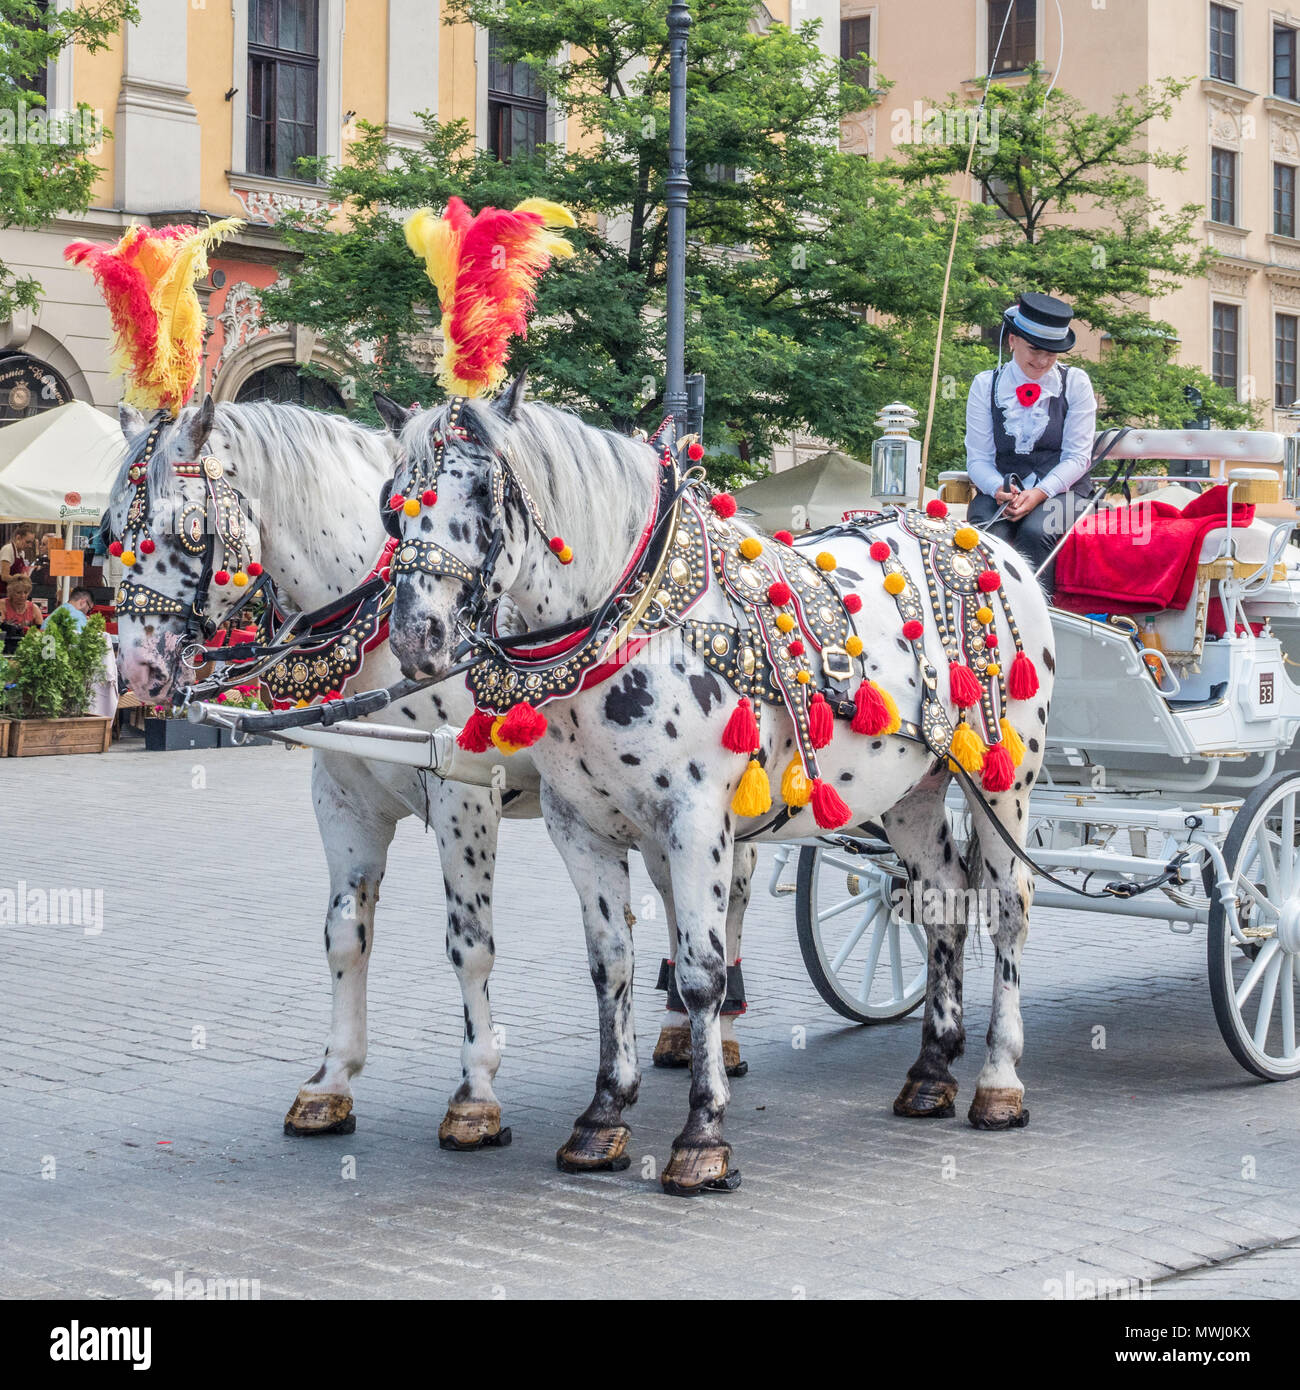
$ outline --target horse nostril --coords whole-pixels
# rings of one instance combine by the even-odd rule
[[[446,628],[443,622],[435,617],[430,617],[428,627],[430,648],[434,650],[441,650],[446,634]]]

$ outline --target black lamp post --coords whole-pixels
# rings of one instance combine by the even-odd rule
[[[686,296],[685,291],[686,235],[686,209],[690,185],[686,157],[686,83],[688,34],[691,22],[688,4],[675,1],[669,5],[668,24],[670,59],[670,93],[668,171],[666,182],[667,227],[666,272],[666,353],[665,408],[674,418],[678,437],[687,431],[688,399],[684,365]]]

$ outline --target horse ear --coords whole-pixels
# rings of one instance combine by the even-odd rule
[[[119,425],[124,435],[130,437],[144,429],[146,422],[144,415],[135,407],[122,400],[118,406]]]
[[[375,408],[392,434],[398,436],[413,412],[382,393],[375,390],[372,397]]]
[[[493,403],[495,409],[512,421],[516,418],[520,406],[525,402],[527,373],[523,368],[506,389],[496,399]]]
[[[202,406],[197,409],[182,429],[179,439],[184,455],[191,459],[196,459],[210,435],[215,419],[215,404],[211,394],[206,394]]]

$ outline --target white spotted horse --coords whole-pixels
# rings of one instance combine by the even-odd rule
[[[599,1012],[600,1057],[594,1097],[556,1156],[562,1170],[608,1168],[628,1144],[623,1110],[635,1101],[640,1083],[632,1018],[633,942],[627,917],[629,846],[656,843],[669,863],[678,934],[676,984],[689,1016],[693,1057],[688,1119],[660,1176],[666,1192],[682,1195],[733,1187],[738,1179],[722,1129],[728,1097],[719,1020],[725,989],[726,872],[736,837],[794,838],[877,822],[929,903],[935,888],[958,910],[926,922],[929,969],[921,1048],[893,1108],[900,1116],[950,1116],[958,1087],[950,1066],[964,1046],[961,989],[967,889],[982,883],[998,962],[987,1051],[968,1117],[977,1128],[1023,1124],[1019,977],[1033,881],[1013,847],[1023,849],[1029,788],[1040,766],[1054,664],[1048,607],[1040,588],[1006,545],[950,521],[939,504],[802,539],[761,537],[736,517],[734,500],[680,474],[675,452],[588,426],[572,414],[525,400],[522,376],[494,401],[455,399],[406,421],[395,488],[428,504],[404,511],[389,639],[408,677],[435,678],[464,652],[458,634],[473,628],[475,713],[461,735],[463,746],[529,745],[542,778],[543,815],[579,894]],[[975,832],[964,860],[954,848],[943,797],[953,774],[965,788]],[[508,597],[529,629],[523,639],[496,637],[492,603]],[[487,585],[463,584],[458,566],[490,575]],[[538,664],[554,642],[566,651],[561,664]],[[602,683],[585,679],[593,667],[611,673]]]
[[[331,614],[302,647],[265,669],[257,660],[231,663],[229,684],[245,683],[252,668],[280,704],[327,695],[351,681],[359,691],[391,686],[400,673],[383,635],[387,585],[371,583],[390,544],[375,503],[395,468],[397,447],[389,433],[300,407],[259,403],[212,405],[186,407],[174,422],[121,407],[128,452],[107,511],[113,549],[129,566],[117,599],[122,672],[141,700],[166,702],[193,680],[193,663],[216,628],[246,606],[250,591],[260,590],[270,612]],[[465,1009],[460,1078],[438,1132],[444,1148],[474,1148],[510,1142],[492,1085],[502,1056],[490,1009],[488,979],[494,959],[492,892],[500,817],[538,815],[535,793],[495,795],[488,789],[423,776],[415,769],[315,749],[312,773],[313,802],[331,879],[324,938],[333,996],[330,1030],[321,1066],[301,1088],[286,1117],[285,1130],[297,1134],[350,1133],[354,1128],[352,1084],[366,1056],[366,986],[378,899],[390,843],[400,819],[415,814],[434,830],[443,870],[447,913],[446,950],[458,977]],[[473,708],[463,680],[412,693],[378,717],[423,729],[462,724]],[[748,890],[747,865],[737,861],[738,919]],[[651,855],[652,876],[662,883],[667,875]],[[207,654],[226,661],[237,652],[207,648]]]

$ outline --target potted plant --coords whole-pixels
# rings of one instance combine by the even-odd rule
[[[28,629],[13,654],[3,662],[3,701],[0,712],[9,722],[9,756],[103,752],[110,746],[112,719],[86,714],[94,684],[102,678],[107,647],[102,615],[92,615],[79,629],[69,612],[55,611],[42,627]]]
[[[249,684],[222,692],[217,698],[217,703],[236,709],[252,711],[266,711],[268,707],[261,697],[260,686],[255,684]],[[220,729],[221,746],[268,745],[273,741],[263,736],[244,733],[237,734],[230,730]]]

